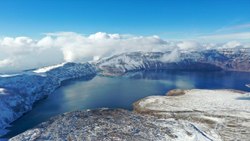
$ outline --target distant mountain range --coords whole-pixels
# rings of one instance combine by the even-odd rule
[[[180,51],[164,52],[166,53],[160,52],[135,52],[125,53],[117,55],[107,58],[99,60],[96,64],[97,68],[101,70],[102,74],[109,75],[119,75],[123,74],[127,72],[145,70],[175,70],[198,71],[216,71],[220,70],[233,71],[241,71],[250,72],[250,49],[222,49],[220,50],[215,50],[193,51]]]

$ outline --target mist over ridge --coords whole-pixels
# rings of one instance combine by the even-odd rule
[[[55,33],[49,33],[45,34],[42,38],[38,39],[34,39],[30,37],[6,37],[0,38],[0,73],[8,73],[51,65],[58,64],[64,62],[84,62],[88,61],[97,60],[103,57],[108,57],[119,53],[140,51],[147,52],[160,52],[173,51],[170,56],[165,57],[162,59],[169,60],[178,59],[178,52],[183,51],[197,51],[209,49],[238,48],[250,48],[250,43],[246,42],[235,41],[231,41],[220,43],[210,43],[206,42],[206,43],[199,42],[195,40],[187,40],[171,41],[167,40],[155,35],[151,36],[138,36],[123,34],[110,34],[102,32],[98,32],[90,35],[85,35],[73,32],[59,32]]]

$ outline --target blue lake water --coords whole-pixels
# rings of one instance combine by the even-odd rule
[[[176,88],[191,89],[191,88],[210,89],[235,89],[239,90],[250,91],[250,89],[245,86],[245,84],[250,83],[250,73],[238,72],[138,72],[129,74],[123,77],[109,77],[97,76],[90,80],[78,80],[66,82],[63,86],[58,89],[51,95],[47,98],[42,100],[35,104],[33,110],[29,112],[13,123],[11,128],[7,128],[11,131],[4,138],[8,138],[12,137],[47,120],[52,117],[62,113],[76,110],[100,108],[104,107],[109,108],[124,108],[132,111],[132,103],[147,96],[154,95],[164,95],[168,90]]]

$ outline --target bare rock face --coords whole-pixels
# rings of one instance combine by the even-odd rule
[[[196,89],[192,90],[184,90],[185,95],[177,96],[151,96],[138,101],[139,102],[134,103],[134,110],[138,113],[146,115],[152,115],[167,119],[172,118],[179,121],[188,121],[194,125],[205,134],[217,133],[222,140],[236,140],[249,141],[250,129],[250,94],[239,91],[227,90],[201,90]],[[177,95],[180,90],[170,91],[170,95],[171,94],[177,91]]]
[[[168,91],[166,95],[169,96],[178,96],[186,94],[185,93],[185,91],[181,89],[173,89],[175,90],[170,90],[169,93]]]

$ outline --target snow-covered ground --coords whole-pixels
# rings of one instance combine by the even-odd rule
[[[238,91],[228,90],[209,90],[194,89],[190,90],[186,90],[184,95],[180,96],[151,96],[146,98],[139,102],[139,106],[144,108],[148,110],[173,111],[188,111],[192,112],[195,111],[212,111],[223,110],[223,109],[227,110],[246,111],[250,112],[250,101],[244,99],[250,98],[250,95],[239,93]]]
[[[132,141],[199,141],[211,141],[211,139],[218,141],[221,141],[220,137],[214,132],[213,137],[202,132],[194,125],[186,121],[178,121],[172,118],[167,119],[150,116],[146,116],[134,113],[130,111],[119,109],[97,109],[95,110],[76,111],[60,115],[50,120],[39,125],[33,129],[29,130],[10,139],[10,141],[31,140],[85,140],[102,141],[104,140],[109,141],[113,140],[120,141],[120,140],[125,141],[125,140]]]
[[[65,63],[60,65],[39,69],[32,72],[24,72],[17,75],[12,75],[0,77],[0,112],[1,110],[0,117],[0,135],[6,132],[5,128],[12,122],[21,116],[26,112],[32,109],[32,106],[34,102],[41,99],[50,94],[57,88],[61,85],[61,82],[66,80],[80,78],[84,78],[88,79],[94,76],[96,73],[95,67],[88,63],[81,64],[79,63]]]
[[[147,97],[135,103],[134,106],[135,111],[144,114],[156,115],[165,117],[166,118],[174,118],[181,121],[188,121],[190,122],[205,134],[209,135],[213,138],[214,136],[219,134],[222,140],[249,140],[250,130],[250,94],[245,92],[232,90],[209,90],[193,89],[191,90],[185,90],[185,95],[171,96],[153,96]]]

